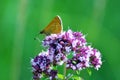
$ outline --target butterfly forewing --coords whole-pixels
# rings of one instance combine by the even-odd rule
[[[56,34],[61,33],[62,29],[62,22],[59,16],[56,16],[48,25],[48,26],[43,29],[43,30],[39,33],[48,35],[51,34]]]

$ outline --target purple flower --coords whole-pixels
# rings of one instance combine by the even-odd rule
[[[101,56],[100,52],[96,49],[91,50],[93,51],[93,52],[90,57],[90,61],[94,68],[98,70],[101,66],[102,65]]]
[[[93,67],[98,70],[102,64],[100,52],[98,51],[96,50],[98,49],[94,49],[90,46],[84,46],[82,47],[81,47],[77,50],[76,51],[72,59],[69,59],[67,62],[67,68],[70,68],[74,70],[81,70],[86,68]]]
[[[72,32],[71,30],[67,30],[69,31],[58,34],[51,34],[51,35],[46,37],[43,41],[43,45],[44,47],[48,47],[51,58],[54,58],[50,60],[53,60],[55,64],[61,63],[62,60],[63,62],[67,60],[67,55],[69,55],[71,51],[74,51],[78,48],[86,45],[86,41],[85,37],[82,33],[78,32]]]
[[[42,77],[42,73],[46,73],[47,71],[48,70],[49,70],[51,62],[48,56],[48,52],[43,52],[41,53],[33,59],[31,61],[32,66],[33,70],[33,79],[36,80],[37,80]]]
[[[101,54],[98,50],[93,48],[89,45],[87,43],[84,35],[80,32],[72,32],[72,30],[68,30],[67,32],[63,32],[59,34],[52,34],[48,36],[47,35],[43,41],[42,40],[43,46],[44,47],[45,47],[47,51],[46,52],[42,52],[33,59],[31,61],[32,66],[33,70],[33,79],[36,80],[37,80],[42,77],[42,74],[44,74],[49,77],[50,80],[53,80],[57,78],[57,70],[54,70],[52,69],[54,66],[61,65],[64,63],[66,63],[66,68],[68,69],[77,70],[81,70],[87,68],[93,67],[98,70],[101,67],[102,63],[101,58]],[[72,58],[68,58],[68,54],[69,56],[71,52],[73,54]]]
[[[49,74],[50,78],[50,80],[53,80],[57,78],[57,70],[51,70]]]

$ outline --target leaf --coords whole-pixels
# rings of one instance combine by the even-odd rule
[[[68,80],[74,75],[69,73],[66,78],[66,80]]]
[[[75,60],[74,62],[73,60],[72,63],[76,64]]]
[[[80,72],[80,70],[76,70],[77,75],[80,75],[81,70]]]
[[[92,75],[92,71],[89,69],[87,69],[87,71],[90,77]]]
[[[58,78],[63,79],[65,77],[61,74],[57,74]]]
[[[75,80],[81,80],[83,79],[79,76],[73,76],[72,79]]]

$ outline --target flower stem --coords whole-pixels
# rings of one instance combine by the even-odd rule
[[[64,67],[63,71],[64,69],[63,73],[64,71],[64,76],[63,80],[65,80],[66,76],[66,63],[64,63]]]

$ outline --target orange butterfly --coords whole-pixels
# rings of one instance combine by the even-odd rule
[[[40,30],[40,34],[50,35],[51,34],[57,34],[62,32],[62,27],[63,29],[62,22],[62,21],[60,17],[58,16],[57,16],[44,28],[41,32]]]

